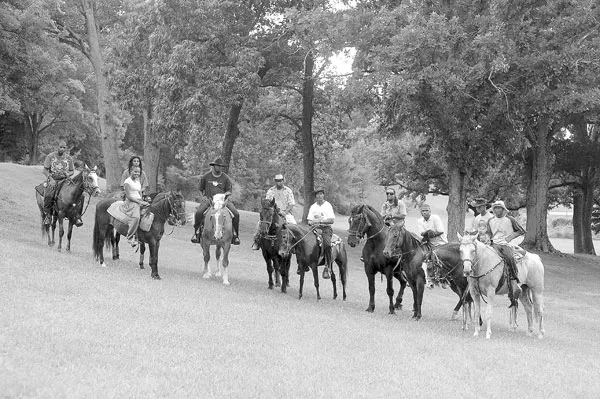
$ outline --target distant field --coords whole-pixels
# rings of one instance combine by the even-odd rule
[[[331,282],[320,280],[322,300],[317,302],[311,275],[306,278],[303,299],[298,300],[298,277],[293,274],[288,294],[267,290],[266,268],[260,254],[250,250],[251,237],[258,215],[242,210],[241,245],[232,249],[229,288],[217,281],[201,279],[201,250],[189,242],[193,227],[168,228],[159,253],[160,282],[150,279],[150,271],[138,269],[138,254],[123,245],[119,263],[107,259],[108,268],[100,268],[90,254],[95,198],[84,216],[84,226],[74,231],[72,253],[60,253],[46,246],[39,229],[40,219],[32,189],[41,179],[41,168],[0,163],[0,397],[19,398],[354,398],[428,397],[445,398],[596,398],[599,392],[600,314],[600,263],[595,256],[542,256],[546,269],[546,337],[541,340],[525,336],[525,316],[520,310],[517,333],[508,331],[507,298],[496,299],[492,341],[476,338],[449,319],[458,297],[449,290],[436,289],[425,291],[422,321],[410,321],[412,298],[409,288],[404,297],[405,309],[392,316],[387,314],[385,283],[376,277],[376,309],[372,315],[364,311],[368,302],[367,282],[359,259],[362,247],[349,250],[348,301],[332,300]],[[346,240],[347,223],[341,217],[335,229]],[[187,211],[190,219],[194,208],[190,202]]]

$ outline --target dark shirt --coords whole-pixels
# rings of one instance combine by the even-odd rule
[[[215,177],[211,171],[202,176],[200,184],[200,189],[207,198],[212,198],[216,194],[220,194],[224,193],[228,191],[231,192],[232,190],[232,184],[231,180],[225,173],[221,173],[220,177]]]

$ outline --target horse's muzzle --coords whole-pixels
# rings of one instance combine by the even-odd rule
[[[98,188],[96,188],[93,193],[94,196],[99,196],[101,194],[101,190]]]

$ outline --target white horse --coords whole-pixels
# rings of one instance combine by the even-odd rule
[[[204,265],[203,278],[210,279],[212,275],[218,277],[222,275],[224,285],[230,285],[228,277],[229,252],[231,247],[232,234],[232,216],[229,210],[225,206],[228,194],[216,194],[213,198],[213,207],[206,214],[201,239],[204,258]],[[216,246],[217,269],[213,272],[209,269],[210,253],[210,248],[211,244]]]
[[[504,270],[504,261],[493,248],[478,241],[476,235],[466,235],[462,237],[459,233],[460,253],[463,263],[464,273],[469,279],[469,290],[474,301],[475,315],[475,329],[474,336],[478,336],[480,329],[479,321],[481,314],[481,299],[486,305],[483,321],[487,323],[486,339],[491,338],[491,318],[495,294],[502,295],[508,294],[508,283],[507,279],[500,285]],[[519,281],[522,289],[520,300],[526,310],[528,326],[527,335],[531,336],[533,332],[533,310],[539,323],[539,338],[543,337],[545,333],[543,326],[544,294],[544,267],[538,255],[527,252],[517,263]],[[517,329],[516,316],[516,307],[512,307],[511,324],[513,331]]]

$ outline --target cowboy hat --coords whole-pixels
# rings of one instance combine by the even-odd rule
[[[486,206],[488,205],[488,203],[486,199],[482,198],[477,198],[473,201],[472,205],[473,207]]]
[[[315,195],[320,192],[323,192],[321,193],[325,194],[325,190],[322,188],[318,188],[314,190],[313,194]]]
[[[284,179],[283,175],[281,174],[277,174],[276,176],[275,174],[274,180],[278,181],[277,180],[283,181]]]
[[[227,167],[227,165],[223,162],[222,158],[218,157],[212,162],[208,164],[211,166],[216,166]]]
[[[504,202],[505,201],[499,200],[492,204],[492,209],[499,207],[504,209],[504,210],[508,211],[508,210]]]

